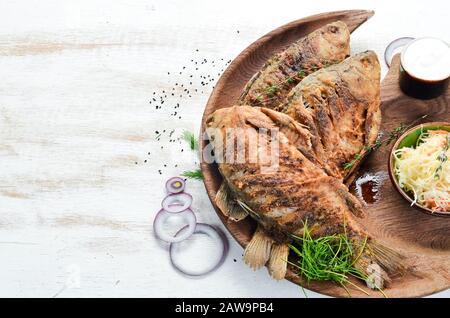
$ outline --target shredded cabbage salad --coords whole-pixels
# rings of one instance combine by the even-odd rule
[[[415,148],[405,147],[398,149],[394,152],[395,162],[395,173],[398,179],[399,184],[402,189],[413,194],[415,203],[429,208],[433,211],[446,212],[450,212],[450,132],[442,130],[428,130],[427,132],[423,132],[418,139]]]

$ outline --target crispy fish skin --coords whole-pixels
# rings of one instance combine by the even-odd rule
[[[288,122],[295,122],[290,116],[281,114],[281,118],[275,120],[267,115],[270,110],[248,106],[235,106],[215,111],[206,121],[208,132],[214,151],[220,147],[227,147],[229,140],[224,130],[231,128],[244,128],[239,130],[240,134],[234,135],[233,148],[238,139],[244,142],[243,146],[247,157],[251,150],[249,140],[253,140],[257,129],[264,128],[280,128],[274,140],[268,135],[258,143],[257,154],[263,145],[267,147],[272,142],[278,142],[279,146],[278,166],[276,170],[268,172],[263,170],[260,162],[253,163],[246,159],[244,163],[219,163],[219,170],[234,198],[244,206],[248,212],[259,224],[258,230],[244,253],[244,261],[255,269],[266,263],[273,278],[282,279],[286,272],[286,262],[289,252],[284,246],[292,241],[292,234],[301,236],[305,222],[313,229],[314,237],[346,233],[361,251],[360,256],[355,259],[355,266],[365,272],[369,265],[375,263],[381,266],[381,272],[384,283],[390,281],[387,273],[403,271],[400,255],[372,240],[357,218],[364,215],[362,205],[348,190],[341,180],[328,174],[319,166],[307,158],[291,140],[308,138],[308,131],[299,130],[297,137]],[[305,143],[306,149],[311,144]]]
[[[237,104],[246,105],[259,106],[274,109],[282,103],[289,91],[307,75],[325,66],[339,62],[346,58],[349,54],[350,50],[349,45],[350,33],[345,23],[338,21],[326,25],[314,31],[308,35],[295,42],[284,51],[276,55],[267,61],[261,70],[253,76],[247,84]]]
[[[356,169],[357,164],[350,170],[344,168],[345,163],[352,161],[357,154],[362,157],[365,145],[371,145],[376,141],[381,122],[380,99],[380,66],[376,54],[372,51],[367,51],[348,58],[342,62],[320,70],[303,79],[289,94],[280,110],[307,127],[315,140],[321,140],[316,145],[316,155],[321,161],[327,163],[323,167],[329,174],[335,177],[344,179]]]
[[[305,221],[315,226],[315,234],[320,235],[339,233],[343,232],[343,225],[347,223],[347,230],[355,235],[363,236],[367,235],[360,226],[353,221],[355,215],[361,216],[363,212],[361,204],[338,179],[327,175],[324,171],[305,156],[285,135],[282,126],[278,133],[279,143],[279,164],[277,170],[273,172],[262,172],[260,163],[225,163],[219,164],[219,169],[235,197],[250,207],[258,215],[252,215],[263,227],[266,233],[277,243],[286,243],[290,241],[290,234],[299,234]],[[217,110],[207,121],[207,128],[245,128],[234,138],[246,141],[245,146],[249,150],[248,141],[252,139],[251,131],[261,128],[276,128],[278,124],[263,112],[268,111],[257,107],[240,106]],[[216,136],[211,136],[214,144],[224,145],[225,141],[218,141]],[[287,121],[295,122],[288,116],[284,115]],[[264,142],[270,143],[269,136]]]

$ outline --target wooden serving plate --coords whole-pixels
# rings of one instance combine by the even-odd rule
[[[402,277],[395,278],[385,292],[390,297],[415,297],[427,295],[450,288],[450,218],[437,217],[424,214],[411,207],[394,189],[388,176],[388,163],[389,147],[383,147],[370,155],[359,171],[359,176],[351,188],[365,203],[368,216],[362,222],[373,236],[385,244],[403,253],[406,257],[405,261],[414,269]],[[351,10],[321,14],[298,20],[283,26],[267,34],[249,46],[231,63],[218,82],[209,100],[203,115],[201,137],[205,128],[205,118],[218,109],[231,106],[235,103],[246,83],[254,73],[258,71],[267,59],[275,53],[280,51],[300,37],[327,23],[338,20],[344,21],[352,31],[373,15],[372,11]],[[450,121],[450,110],[449,106],[450,90],[443,96],[428,101],[414,99],[404,95],[398,87],[399,65],[399,55],[395,55],[390,70],[382,82],[381,94],[383,118],[381,132],[385,134],[402,123],[408,124],[424,114],[429,114],[425,121]],[[245,247],[251,239],[256,223],[249,217],[238,223],[226,219],[214,204],[214,198],[222,180],[216,165],[203,163],[201,165],[208,194],[221,220],[239,244]],[[286,279],[314,291],[332,296],[347,297],[348,295],[342,287],[330,282],[312,282],[308,284],[289,269]],[[382,297],[381,293],[364,288],[364,282],[355,282],[368,291],[371,297]],[[355,288],[348,286],[352,297],[367,297]],[[367,177],[376,179],[357,187]],[[208,142],[202,140],[202,150]]]

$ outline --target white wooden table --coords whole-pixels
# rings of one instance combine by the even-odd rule
[[[1,0],[0,8],[0,296],[83,297],[95,296],[226,297],[304,297],[299,287],[286,281],[276,282],[270,279],[265,270],[253,272],[241,262],[242,250],[230,236],[231,250],[225,263],[219,270],[204,278],[194,280],[181,276],[170,265],[166,246],[154,239],[151,223],[164,195],[163,187],[166,178],[195,167],[196,156],[182,143],[169,141],[168,133],[175,128],[172,138],[178,137],[183,129],[198,132],[201,115],[213,85],[201,86],[202,76],[216,79],[224,65],[253,41],[274,28],[298,18],[321,12],[348,9],[375,9],[376,15],[353,34],[351,43],[353,53],[372,48],[381,56],[386,45],[395,37],[432,35],[449,40],[448,1],[316,1],[220,1],[93,0],[73,1],[43,0],[35,1]],[[194,195],[194,208],[200,221],[220,225],[201,181],[189,181],[187,190]],[[161,110],[148,102],[164,90],[168,96]],[[178,97],[188,86],[191,97]],[[450,297],[449,289],[438,295]],[[162,134],[158,142],[155,130]],[[321,296],[310,291],[308,296]],[[206,57],[207,64],[200,63]]]

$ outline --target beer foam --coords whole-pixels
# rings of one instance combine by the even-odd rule
[[[401,62],[404,69],[412,76],[422,80],[435,81],[444,80],[450,76],[450,48],[448,44],[441,40],[436,38],[427,37],[425,38],[420,38],[413,41],[406,46],[402,52],[401,57]]]

